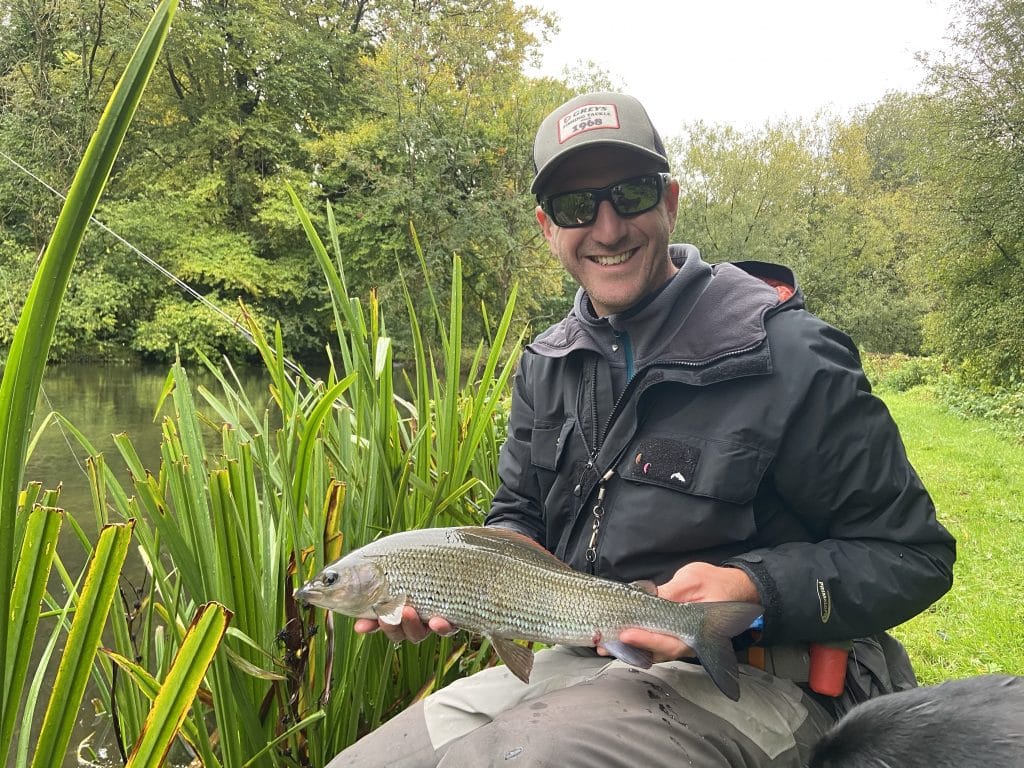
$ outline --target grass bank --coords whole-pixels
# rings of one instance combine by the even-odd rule
[[[1024,479],[1024,445],[999,432],[988,420],[964,418],[951,414],[928,387],[919,387],[906,392],[881,392],[903,434],[910,458],[933,496],[939,518],[958,539],[958,556],[953,589],[929,610],[893,631],[907,646],[922,683],[933,683],[950,678],[996,672],[1024,675],[1020,638],[1024,621]]]

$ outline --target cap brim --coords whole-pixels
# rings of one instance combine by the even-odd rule
[[[658,170],[669,171],[669,164],[664,156],[647,148],[628,141],[601,139],[596,139],[589,141],[580,141],[554,156],[538,170],[529,190],[537,196],[557,170],[558,166],[568,158],[583,150],[604,146],[625,148],[645,157],[656,161],[659,165]]]

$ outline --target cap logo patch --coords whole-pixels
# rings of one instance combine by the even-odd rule
[[[566,114],[558,120],[558,140],[561,144],[582,133],[597,129],[620,129],[617,109],[614,104],[591,104],[579,107]]]

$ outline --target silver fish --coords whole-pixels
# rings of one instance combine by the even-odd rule
[[[533,652],[511,639],[577,646],[601,645],[623,661],[647,669],[653,661],[650,652],[618,641],[620,630],[636,627],[674,636],[693,648],[714,682],[731,700],[739,699],[737,660],[729,638],[744,631],[762,611],[762,606],[744,602],[677,603],[656,596],[653,583],[624,584],[575,571],[527,537],[508,530],[489,527],[459,527],[416,530],[389,535],[352,552],[324,568],[320,574],[294,593],[299,600],[350,616],[374,619],[393,625],[400,624],[403,606],[411,605],[423,619],[439,615],[460,628],[489,637],[499,657],[516,676],[527,683],[533,665]]]

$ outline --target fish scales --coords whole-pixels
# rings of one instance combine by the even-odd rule
[[[412,606],[423,619],[439,615],[458,627],[490,637],[500,657],[520,679],[528,679],[533,657],[528,650],[509,641],[513,639],[579,646],[602,645],[629,663],[650,667],[650,653],[618,642],[620,630],[631,626],[674,636],[693,647],[716,683],[731,699],[739,696],[737,664],[729,638],[745,630],[762,609],[750,603],[678,603],[662,599],[639,586],[620,583],[574,571],[530,539],[499,528],[462,527],[408,531],[384,537],[350,553],[330,565],[295,594],[298,599],[352,616],[377,619],[385,624],[400,624],[403,607]]]
[[[635,587],[608,581],[601,581],[568,569],[552,569],[549,563],[533,563],[516,556],[516,552],[500,552],[504,557],[496,558],[494,552],[469,545],[460,537],[440,544],[434,536],[419,544],[411,540],[406,548],[367,555],[381,564],[393,592],[409,594],[411,603],[424,615],[439,615],[468,630],[537,641],[588,644],[602,627],[609,630],[630,624],[665,630],[671,625],[657,614],[658,602]]]

